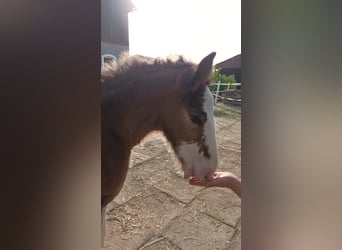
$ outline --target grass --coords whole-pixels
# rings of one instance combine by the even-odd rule
[[[228,106],[222,103],[217,103],[215,107],[214,108],[214,113],[215,117],[232,118],[240,118],[241,116],[241,112],[234,110]]]

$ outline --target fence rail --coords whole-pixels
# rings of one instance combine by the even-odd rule
[[[103,54],[101,57],[101,64],[102,68],[103,66],[106,61],[114,60],[118,59],[112,54],[110,54],[106,53],[108,54]]]
[[[236,104],[240,104],[241,102],[241,91],[238,92],[240,93],[235,93],[237,92],[236,87],[241,87],[241,83],[223,83],[219,82],[217,83],[213,83],[209,85],[212,86],[217,86],[216,89],[213,90],[213,88],[211,91],[213,95],[214,99],[214,103],[216,106],[217,101],[221,100],[225,100]],[[222,86],[227,87],[225,88],[226,89],[220,90]],[[233,93],[238,94],[234,96],[231,96],[232,92]],[[234,89],[231,88],[234,87]]]

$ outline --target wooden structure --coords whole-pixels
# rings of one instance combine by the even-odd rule
[[[240,54],[217,64],[215,66],[216,69],[221,68],[221,73],[227,75],[233,75],[235,76],[235,80],[239,83],[241,83],[241,54]]]
[[[101,54],[111,54],[116,57],[118,57],[120,53],[129,49],[128,28],[128,12],[134,10],[134,4],[129,0],[101,0]]]

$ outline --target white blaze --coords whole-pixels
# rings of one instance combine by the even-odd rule
[[[204,98],[203,109],[207,115],[207,119],[204,125],[204,130],[205,140],[204,142],[205,146],[208,146],[208,150],[210,155],[209,159],[204,156],[203,153],[199,153],[200,147],[197,142],[193,143],[182,142],[180,146],[178,146],[176,151],[178,154],[178,156],[182,158],[184,163],[183,168],[184,174],[184,178],[187,178],[195,174],[196,178],[202,181],[208,173],[212,173],[216,170],[218,162],[217,148],[216,139],[215,128],[215,124],[213,112],[213,98],[210,91],[207,87],[204,94]]]

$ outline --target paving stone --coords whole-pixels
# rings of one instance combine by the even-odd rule
[[[238,229],[241,233],[241,217],[240,220],[236,228],[237,228],[237,231]]]
[[[188,182],[182,178],[179,177],[174,174],[166,178],[164,173],[160,171],[157,171],[153,176],[154,179],[159,180],[153,185],[157,188],[163,192],[168,194],[178,200],[184,203],[188,203],[192,201],[204,188],[195,186],[190,186]]]
[[[170,146],[166,139],[161,132],[153,132],[144,138],[142,142],[134,147],[131,154],[130,168],[132,168],[138,165],[150,160],[154,157],[161,154],[167,153],[167,150],[168,152]]]
[[[120,235],[116,237],[107,238],[105,247],[101,249],[112,250],[123,250],[138,249],[139,245],[140,245],[154,235],[151,231],[150,231],[142,235],[129,235],[131,236],[124,235]],[[109,227],[107,230],[107,234],[109,233],[113,234],[118,232],[113,232]]]
[[[140,250],[181,250],[179,247],[174,244],[164,236],[157,236],[159,237],[154,237],[144,244],[145,245],[138,249]]]
[[[107,213],[113,209],[121,205],[117,203],[114,201],[110,202],[107,206]]]
[[[223,161],[226,163],[222,165],[225,167],[229,167],[230,163],[232,165],[241,166],[241,153],[239,152],[230,151],[229,149],[221,148],[219,148],[219,160]]]
[[[173,175],[176,170],[175,162],[172,157],[171,153],[166,153],[162,156],[156,156],[143,164],[132,168],[128,171],[127,175],[126,180],[122,189],[117,197],[115,197],[114,201],[119,204],[122,204],[135,197],[147,192],[148,189],[152,187],[155,183],[160,182],[171,179]],[[156,171],[160,173],[159,175],[155,175]]]
[[[218,149],[222,151],[224,150],[222,149],[226,150],[233,151],[241,153],[241,145],[240,143],[236,143],[231,141],[227,141],[221,142],[223,141],[219,141],[217,142],[218,146]]]
[[[237,232],[230,241],[229,246],[228,244],[228,249],[226,250],[241,250],[241,233],[242,232],[238,231]]]
[[[157,188],[163,192],[168,194],[178,200],[184,203],[188,203],[205,188],[201,187],[193,186],[189,185],[187,180],[184,180],[181,168],[172,153],[168,153],[155,158],[143,166],[139,166],[132,169],[129,172],[123,189],[119,195],[115,200],[116,202],[121,204],[119,199],[128,199],[134,196],[134,193],[145,192],[146,187],[152,186]]]
[[[205,190],[193,201],[191,205],[193,210],[201,212],[211,216],[235,228],[240,221],[241,213],[241,202],[239,197],[229,189],[215,188],[210,188]]]
[[[230,189],[214,188],[206,189],[202,187],[190,186],[187,181],[183,179],[183,173],[179,163],[166,139],[158,133],[153,133],[143,140],[141,144],[134,147],[126,181],[119,195],[108,205],[107,238],[107,250],[118,249],[128,250],[141,248],[150,250],[159,249],[185,250],[190,249],[232,249],[237,250],[241,248],[241,229],[240,214],[241,201]],[[238,119],[216,118],[217,130],[217,140],[220,157],[219,170],[232,172],[241,177],[241,144],[240,139],[241,123]]]
[[[180,214],[184,213],[184,205],[155,189],[150,189],[148,192],[141,196],[134,198],[120,206],[116,207],[109,212],[107,216],[107,237],[108,249],[121,249],[136,249],[169,224],[171,220]]]
[[[225,131],[238,122],[240,121],[236,119],[228,119],[220,117],[215,117],[216,132],[219,133],[223,131]]]
[[[241,121],[237,120],[228,120],[224,119],[223,122],[220,118],[219,123],[219,124],[216,125],[217,129],[217,138],[219,138],[218,143],[220,144],[235,143],[236,145],[240,145],[240,150],[241,148]],[[223,136],[220,135],[225,135]]]
[[[162,234],[170,239],[174,243],[182,249],[184,250],[187,249],[205,250],[210,249],[226,249],[232,236],[235,230],[229,226],[206,215],[201,213],[194,213],[190,214],[182,215],[173,220],[169,228],[166,229]]]
[[[219,159],[218,170],[221,171],[227,171],[231,172],[236,175],[240,177],[241,175],[241,153],[231,151],[220,148],[219,151]]]
[[[143,179],[144,176],[137,175],[134,171],[134,169],[133,169],[129,171],[127,175],[126,180],[122,189],[117,197],[115,197],[114,202],[121,205],[122,204],[128,201],[134,197],[140,196],[142,194],[146,193],[150,187]]]

